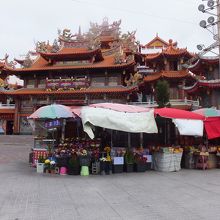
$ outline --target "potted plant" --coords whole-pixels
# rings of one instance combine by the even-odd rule
[[[88,176],[89,174],[89,167],[91,162],[91,158],[90,156],[87,152],[87,150],[83,149],[80,156],[79,161],[80,159],[80,164],[81,168],[80,175],[83,176]]]
[[[51,160],[50,163],[50,172],[51,174],[55,174],[56,172],[55,173],[56,166],[56,162],[53,160]]]
[[[144,155],[136,154],[134,157],[135,171],[138,172],[145,172],[147,169],[147,158],[145,157],[142,156]]]
[[[68,163],[68,174],[71,175],[79,175],[80,173],[80,166],[79,159],[76,153],[75,152],[69,160]]]
[[[46,159],[44,163],[44,169],[46,173],[48,173],[55,174],[56,162],[54,160]]]
[[[45,158],[44,157],[40,155],[38,159],[37,166],[37,173],[43,173],[44,171],[44,166]]]
[[[124,157],[125,159],[125,171],[128,172],[133,172],[134,170],[134,155],[132,151],[128,150],[127,150]]]

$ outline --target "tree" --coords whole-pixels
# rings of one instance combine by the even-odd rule
[[[161,80],[157,82],[156,89],[156,96],[157,102],[159,107],[163,107],[167,105],[169,102],[169,83],[165,80]]]

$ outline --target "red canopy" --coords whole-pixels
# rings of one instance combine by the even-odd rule
[[[206,117],[205,124],[204,122],[206,131],[208,138],[208,139],[212,139],[220,137],[220,117],[208,117],[207,119]]]
[[[154,111],[155,115],[159,115],[159,116],[167,118],[184,119],[202,120],[206,119],[205,118],[204,116],[188,111],[179,109],[171,108],[158,108],[160,109],[155,109]]]

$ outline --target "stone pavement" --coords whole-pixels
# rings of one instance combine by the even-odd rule
[[[32,141],[32,136],[0,136],[0,220],[108,220],[152,220],[156,219],[169,220],[173,220],[220,219],[220,170],[217,169],[204,171],[200,170],[181,170],[180,172],[164,173],[153,171],[144,173],[118,174],[102,176],[92,176],[87,177],[75,176],[64,176],[44,174],[37,174],[34,168],[29,167],[28,162],[28,154]]]

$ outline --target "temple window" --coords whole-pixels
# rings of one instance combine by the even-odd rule
[[[110,86],[118,86],[118,80],[119,82],[118,77],[109,77],[108,80],[109,83],[107,84]]]
[[[170,70],[175,71],[179,70],[178,69],[178,62],[176,61],[171,61],[170,64]]]
[[[101,86],[105,86],[105,77],[93,77],[91,80],[91,86],[95,86],[93,87],[98,86],[98,87]]]
[[[45,80],[46,79],[40,79],[38,82],[38,88],[45,88],[46,85]]]
[[[31,79],[27,80],[27,88],[35,88],[35,80]]]

